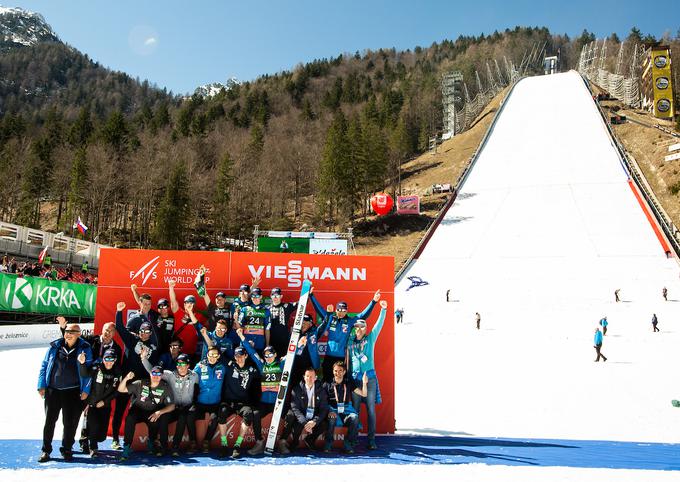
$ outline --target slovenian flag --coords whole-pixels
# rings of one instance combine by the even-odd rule
[[[48,251],[48,247],[46,246],[40,253],[38,259],[39,264],[43,264],[43,262]]]
[[[78,229],[84,236],[88,228],[82,221],[80,217],[78,217],[77,222],[73,224],[73,229]]]

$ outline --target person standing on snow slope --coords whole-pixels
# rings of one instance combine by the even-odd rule
[[[600,358],[601,357],[605,363],[608,358],[601,353],[601,349],[603,342],[603,335],[598,326],[595,330],[594,343],[594,347],[596,351],[597,357],[595,362],[599,362]]]
[[[318,315],[323,319],[317,332],[319,339],[326,333],[328,336],[327,346],[324,359],[322,364],[323,378],[324,381],[329,381],[333,379],[333,366],[336,361],[344,361],[346,353],[347,343],[356,320],[361,319],[363,320],[369,317],[375,305],[381,298],[380,290],[376,291],[373,298],[362,312],[356,315],[347,315],[348,307],[346,302],[342,301],[338,302],[335,308],[335,313],[332,312],[332,305],[327,306],[328,312],[324,309],[314,295],[312,287],[310,298]]]
[[[605,315],[599,322],[600,326],[602,326],[603,335],[606,336],[607,332],[607,328],[608,324],[607,318]]]

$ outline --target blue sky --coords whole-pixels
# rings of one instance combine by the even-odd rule
[[[566,33],[573,37],[586,28],[600,37],[615,33],[625,37],[633,25],[658,37],[668,30],[674,35],[680,28],[680,8],[670,8],[671,15],[659,15],[651,2],[624,0],[572,0],[550,1],[518,0],[450,1],[431,0],[329,1],[323,0],[273,1],[253,0],[240,2],[209,0],[180,1],[176,0],[13,0],[0,0],[1,6],[22,8],[41,13],[60,38],[106,66],[149,81],[178,93],[192,92],[199,85],[235,77],[241,80],[251,80],[262,74],[274,73],[317,58],[336,56],[341,53],[392,47],[403,50],[465,35],[478,35],[516,26],[546,26],[554,33]]]

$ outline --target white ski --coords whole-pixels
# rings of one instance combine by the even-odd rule
[[[309,297],[311,286],[311,281],[304,280],[301,291],[287,352],[280,383],[273,412],[272,413],[271,423],[267,439],[265,451],[269,455],[273,454],[275,448],[276,440],[287,392],[290,377],[301,332],[303,318],[306,310],[306,305]]]

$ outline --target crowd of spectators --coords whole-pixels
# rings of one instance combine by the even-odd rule
[[[98,279],[96,273],[92,273],[86,262],[78,270],[74,269],[71,262],[64,266],[58,266],[52,262],[50,255],[46,256],[42,263],[34,260],[18,260],[14,257],[5,254],[0,265],[0,273],[15,274],[22,277],[27,276],[48,278],[54,280],[58,280],[89,284],[97,284]]]

